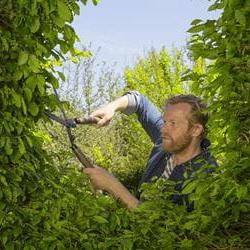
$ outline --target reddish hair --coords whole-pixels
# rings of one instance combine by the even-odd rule
[[[202,125],[203,127],[203,131],[201,135],[202,139],[203,138],[205,137],[207,133],[207,129],[206,125],[208,120],[208,113],[206,112],[205,111],[207,107],[208,106],[204,103],[203,103],[201,99],[193,95],[189,94],[183,95],[185,94],[180,94],[182,95],[177,95],[169,98],[169,99],[166,100],[165,109],[166,109],[168,105],[172,105],[180,103],[186,103],[190,105],[191,106],[191,110],[189,118],[190,127],[191,126],[196,123],[198,123]]]

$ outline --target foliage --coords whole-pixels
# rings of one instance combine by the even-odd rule
[[[72,181],[67,187],[65,183],[66,174],[54,164],[53,159],[42,149],[42,145],[47,137],[41,132],[36,130],[35,126],[38,120],[45,117],[43,113],[45,109],[53,110],[57,106],[54,96],[46,89],[47,83],[58,88],[58,81],[55,76],[56,72],[50,65],[52,60],[64,60],[66,53],[70,52],[72,56],[84,54],[74,49],[74,44],[78,38],[70,24],[75,14],[79,14],[78,1],[33,1],[1,1],[0,10],[0,57],[1,63],[0,74],[0,132],[1,136],[0,145],[0,160],[1,164],[0,173],[0,247],[10,249],[56,248],[63,245],[71,247],[75,244],[70,235],[69,228],[73,229],[70,224],[74,218],[73,214],[82,206],[78,206],[82,191],[77,191]],[[85,183],[85,179],[79,174],[74,174],[71,170],[70,174],[74,176],[75,183]],[[65,238],[65,242],[59,243],[61,238]],[[62,73],[58,72],[59,77],[63,77]],[[67,231],[68,238],[64,235]]]
[[[75,14],[79,14],[78,1],[55,0],[45,1],[3,1],[0,6],[0,58],[2,63],[0,69],[0,132],[1,136],[0,145],[0,249],[62,249],[67,248],[90,249],[197,249],[217,248],[222,249],[247,249],[250,244],[249,158],[249,53],[249,24],[250,6],[249,1],[239,0],[216,0],[209,10],[221,9],[222,13],[218,20],[194,20],[189,31],[194,34],[189,44],[191,57],[196,61],[192,71],[186,74],[183,80],[191,82],[190,86],[181,81],[180,75],[186,69],[179,51],[170,56],[164,48],[160,52],[150,51],[147,58],[140,59],[134,68],[125,70],[126,90],[137,89],[151,99],[157,106],[161,106],[169,95],[187,91],[189,86],[192,92],[205,98],[210,104],[210,138],[213,143],[213,153],[221,164],[210,174],[206,174],[202,168],[194,180],[186,182],[183,193],[188,194],[195,205],[195,211],[187,212],[184,206],[179,206],[171,202],[171,196],[175,193],[172,182],[159,180],[151,184],[143,184],[142,203],[132,214],[105,194],[94,192],[85,177],[77,169],[78,165],[65,144],[65,134],[55,125],[56,130],[59,134],[60,142],[53,143],[51,139],[56,135],[44,114],[44,109],[55,110],[57,105],[54,96],[47,86],[59,87],[58,77],[64,80],[65,76],[53,68],[54,63],[65,59],[70,55],[75,62],[79,56],[89,54],[75,49],[74,45],[77,37],[70,24]],[[98,132],[93,128],[84,127],[76,133],[81,146],[100,164],[109,169],[123,180],[132,190],[141,172],[151,144],[133,117],[118,117],[111,126]],[[39,121],[45,120],[48,130],[41,129]],[[94,89],[92,84],[86,86],[88,94]],[[95,105],[89,101],[89,112]],[[114,91],[109,97],[113,97],[118,93]],[[68,110],[73,116],[76,111]]]
[[[217,157],[220,166],[215,172],[213,176],[205,181],[197,179],[192,185],[191,189],[196,191],[193,197],[196,205],[195,220],[205,216],[206,224],[210,228],[208,245],[220,247],[245,248],[249,247],[250,231],[249,220],[250,216],[249,181],[250,176],[249,165],[249,141],[250,137],[249,124],[249,80],[250,66],[249,68],[250,50],[249,44],[250,38],[250,22],[249,18],[250,10],[250,5],[249,1],[234,0],[226,1],[218,1],[210,6],[209,10],[222,9],[222,13],[218,20],[208,20],[204,23],[200,20],[194,20],[189,32],[194,33],[189,45],[193,59],[199,60],[193,71],[185,77],[193,81],[192,89],[195,93],[205,98],[210,104],[211,117],[209,126],[211,131],[210,137],[213,142],[214,153]],[[208,231],[207,227],[195,226],[192,230],[202,234]],[[209,65],[206,71],[202,66],[202,61]]]

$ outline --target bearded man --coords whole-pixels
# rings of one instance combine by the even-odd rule
[[[203,164],[216,165],[215,161],[208,151],[209,142],[206,138],[206,125],[208,117],[205,112],[205,108],[200,99],[193,95],[178,95],[171,98],[166,101],[164,112],[163,116],[153,104],[144,96],[135,90],[130,92],[92,113],[91,116],[98,120],[97,127],[107,126],[116,112],[121,111],[128,115],[136,113],[139,121],[153,142],[154,146],[148,160],[146,168],[139,184],[151,181],[153,177],[169,179],[178,182],[176,185],[176,190],[181,191],[183,185],[179,183],[185,180],[184,173],[188,172],[189,179]],[[113,176],[106,170],[99,168],[87,168],[83,170],[89,177],[95,188],[106,191],[126,204],[130,210],[138,206],[139,200],[133,195]],[[173,203],[183,204],[183,195],[173,195]]]

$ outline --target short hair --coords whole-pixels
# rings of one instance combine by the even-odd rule
[[[182,94],[174,96],[173,96],[166,100],[165,106],[165,110],[166,109],[168,105],[172,105],[180,103],[186,103],[190,105],[191,107],[191,116],[189,117],[189,121],[190,125],[197,123],[201,124],[203,127],[203,131],[201,135],[201,138],[204,138],[207,134],[207,126],[206,126],[209,116],[208,117],[208,112],[206,112],[207,106],[200,98],[194,95],[188,94]]]

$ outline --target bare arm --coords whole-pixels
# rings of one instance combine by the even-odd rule
[[[105,106],[93,112],[90,116],[97,118],[98,120],[97,126],[100,127],[107,125],[110,122],[116,111],[122,111],[126,109],[128,105],[128,98],[125,94],[125,96],[120,97],[114,101],[109,103]]]
[[[120,183],[116,178],[107,171],[105,169],[97,167],[98,168],[89,168],[83,169],[83,172],[87,174],[89,176],[92,183],[95,188],[100,190],[104,190],[111,194],[114,198],[118,199],[123,203],[131,210],[137,207],[139,203],[139,200],[130,193],[127,188]]]

